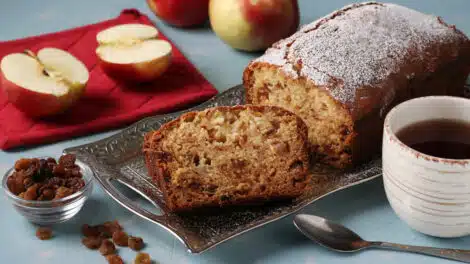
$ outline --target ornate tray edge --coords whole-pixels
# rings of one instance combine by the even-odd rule
[[[296,209],[264,222],[249,228],[248,228],[225,239],[208,246],[209,247],[202,248],[202,250],[194,251],[188,249],[190,253],[200,254],[217,246],[233,238],[254,230],[287,217],[298,212],[302,210],[306,207],[329,195],[333,194],[340,191],[371,181],[380,177],[382,174],[378,174],[344,186],[340,188],[335,189],[324,194],[314,199],[308,201],[301,205]]]

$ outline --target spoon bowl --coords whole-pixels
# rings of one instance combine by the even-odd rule
[[[299,214],[294,217],[294,224],[301,233],[321,245],[334,250],[342,252],[353,252],[358,251],[366,247],[370,244],[362,239],[358,234],[343,226],[314,215]]]

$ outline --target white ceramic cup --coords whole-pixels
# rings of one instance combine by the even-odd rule
[[[384,186],[387,198],[396,214],[412,228],[425,234],[440,237],[457,237],[470,234],[470,160],[456,160],[433,157],[416,151],[405,145],[396,137],[396,133],[406,126],[417,122],[436,119],[451,119],[470,122],[470,99],[445,96],[429,96],[406,101],[393,108],[386,116],[384,126],[382,156]]]

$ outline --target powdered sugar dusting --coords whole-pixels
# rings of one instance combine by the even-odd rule
[[[280,66],[283,73],[292,78],[298,78],[299,74],[294,67],[294,65],[288,61],[285,57],[288,50],[287,46],[283,46],[278,48],[269,48],[264,55],[254,61],[268,63],[272,65]],[[328,75],[314,68],[312,68],[309,74],[316,82],[317,85],[325,85],[329,82],[330,78]]]
[[[426,71],[434,71],[436,67],[435,59],[441,56],[441,50],[436,43],[446,44],[447,48],[460,45],[462,37],[455,29],[444,24],[436,17],[424,14],[399,5],[368,2],[348,6],[310,24],[303,27],[292,36],[275,44],[261,57],[257,61],[267,62],[276,65],[293,76],[303,76],[313,81],[316,85],[323,86],[330,91],[331,95],[343,104],[351,106],[359,100],[357,90],[361,88],[384,89],[383,93],[373,93],[379,94],[385,105],[393,99],[393,83],[387,83],[392,75],[408,76],[413,76],[415,70]],[[414,65],[404,69],[403,65]],[[432,49],[432,57],[427,53]],[[292,70],[296,70],[297,75],[293,75]]]
[[[281,66],[284,73],[290,77],[294,78],[298,78],[299,77],[297,73],[294,69],[292,64],[289,64],[285,58],[284,57],[287,52],[287,48],[288,47],[285,46],[278,48],[268,48],[264,56],[262,56],[256,60],[255,61],[263,62],[278,66]]]

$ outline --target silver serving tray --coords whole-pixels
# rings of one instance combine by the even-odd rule
[[[244,103],[244,90],[241,85],[232,88],[196,107],[180,112],[146,118],[136,123],[114,135],[96,142],[71,148],[65,149],[64,153],[76,153],[77,159],[89,165],[94,172],[95,178],[107,193],[120,204],[132,212],[164,228],[184,243],[188,250],[193,253],[200,253],[241,234],[280,219],[298,211],[308,205],[325,196],[340,190],[369,181],[381,175],[381,160],[377,159],[354,170],[347,173],[321,168],[313,169],[312,191],[293,201],[275,203],[263,206],[257,206],[233,209],[199,215],[179,215],[168,213],[165,208],[160,190],[153,184],[145,166],[141,149],[144,134],[149,131],[157,129],[165,123],[176,118],[183,112],[205,109],[210,107],[219,106],[239,105]],[[138,203],[114,184],[116,181],[123,184],[132,189],[148,200],[153,206],[157,207],[161,214],[150,212],[156,210],[148,210]]]

